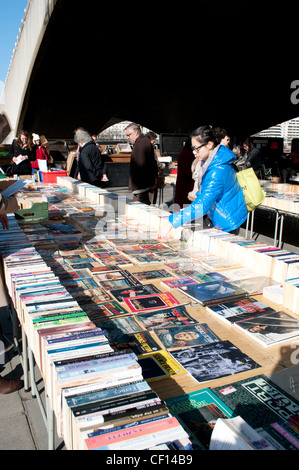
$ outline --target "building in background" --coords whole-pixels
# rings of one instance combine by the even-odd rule
[[[264,130],[258,133],[254,134],[254,137],[263,137],[280,138],[284,138],[284,149],[287,153],[291,151],[291,145],[294,138],[299,139],[299,117],[281,123]]]

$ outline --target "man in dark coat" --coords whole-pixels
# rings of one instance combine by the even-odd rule
[[[129,190],[132,191],[134,200],[150,205],[149,193],[156,183],[158,174],[158,169],[156,159],[155,160],[154,148],[149,139],[142,133],[139,125],[132,123],[125,129],[128,140],[134,144],[131,156],[130,165]]]
[[[92,138],[90,134],[86,131],[81,129],[76,132],[74,140],[79,145],[80,149],[80,153],[78,159],[78,176],[82,182],[101,187],[101,179],[103,175],[103,171],[104,163],[102,159],[101,153]]]

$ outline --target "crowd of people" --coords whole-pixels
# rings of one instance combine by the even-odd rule
[[[236,175],[235,165],[241,169],[252,167],[257,174],[263,166],[261,151],[253,146],[251,139],[246,139],[241,146],[231,146],[230,138],[225,130],[218,127],[202,126],[194,130],[186,140],[177,162],[177,177],[174,204],[179,209],[173,211],[161,227],[159,235],[162,238],[170,237],[174,230],[198,219],[203,219],[203,227],[214,227],[230,233],[239,233],[240,228],[247,218],[247,209],[242,191]],[[160,163],[155,150],[157,135],[152,132],[144,135],[139,124],[131,123],[125,129],[126,137],[132,147],[129,177],[129,189],[132,193],[134,200],[150,205],[156,202],[158,189],[163,183],[163,172],[165,165]],[[103,183],[109,181],[107,174],[107,165],[94,136],[83,128],[77,128],[74,133],[74,140],[77,145],[77,168],[76,177],[84,182],[101,187]],[[40,136],[34,133],[31,137],[27,131],[21,131],[10,147],[11,166],[10,171],[12,175],[30,175],[39,169],[38,160],[49,160],[50,156],[46,146],[42,144]],[[283,181],[287,181],[289,177],[299,171],[299,152],[289,156],[282,155],[280,164]],[[16,197],[4,198],[0,193],[0,218],[3,228],[8,229],[7,213],[18,210]],[[8,380],[0,376],[0,393],[10,393],[22,387],[22,381]]]

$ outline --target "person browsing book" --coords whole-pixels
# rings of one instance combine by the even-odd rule
[[[235,170],[232,165],[236,158],[235,154],[225,146],[221,145],[216,134],[211,126],[202,126],[193,131],[191,136],[192,144],[192,149],[196,158],[200,160],[201,164],[198,174],[198,190],[196,194],[196,198],[191,204],[180,211],[172,214],[169,217],[161,226],[159,235],[161,239],[173,234],[173,228],[181,227],[185,224],[200,218],[207,214],[213,226],[218,229],[228,232],[238,233],[240,226],[244,223],[247,218],[247,210],[242,190],[238,182]]]
[[[48,161],[49,154],[46,148],[41,142],[40,136],[37,134],[33,133],[32,135],[33,145],[33,151],[34,149],[36,159],[33,161],[31,161],[31,165],[32,169],[36,170],[39,169],[38,160],[44,160]]]
[[[21,131],[18,136],[13,143],[10,150],[10,155],[12,158],[12,164],[11,171],[13,175],[31,175],[32,173],[31,161],[35,161],[35,154],[31,140],[27,131]]]
[[[132,123],[125,129],[127,139],[133,144],[130,163],[129,186],[129,190],[131,190],[133,194],[133,200],[149,205],[151,204],[149,194],[156,184],[158,173],[158,168],[155,156],[154,148],[151,142],[141,131],[141,128],[138,124]]]

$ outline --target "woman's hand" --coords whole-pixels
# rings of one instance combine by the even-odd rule
[[[6,214],[0,214],[0,223],[1,223],[4,230],[7,229],[8,231],[9,227],[9,223],[8,218]]]
[[[172,239],[179,240],[181,236],[182,229],[183,228],[179,227],[175,229],[168,219],[167,219],[163,221],[162,221],[159,229],[158,236],[159,239]]]

